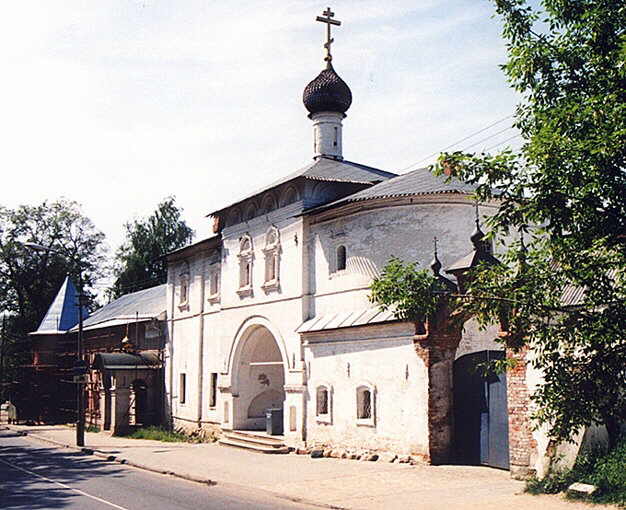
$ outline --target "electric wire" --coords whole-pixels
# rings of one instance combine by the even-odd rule
[[[500,142],[485,149],[485,153],[486,152],[495,148],[501,145],[519,137],[521,137],[521,133],[520,135],[519,133],[515,135]]]
[[[467,150],[476,146],[494,137],[507,131],[513,128],[510,126],[497,132],[483,139],[473,143],[462,150],[462,152],[466,152]]]
[[[418,164],[428,159],[457,145],[495,126],[508,119],[513,117],[513,114],[510,114],[500,119],[477,131],[470,134],[459,140],[458,140],[442,149],[432,153],[419,160],[400,170],[399,169],[399,173],[403,173]]]

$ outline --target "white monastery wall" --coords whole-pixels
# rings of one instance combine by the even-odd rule
[[[404,454],[424,455],[428,453],[428,386],[427,371],[422,360],[416,356],[413,341],[413,329],[410,324],[395,324],[353,328],[306,334],[305,354],[308,371],[307,442],[359,449],[388,450]],[[359,420],[357,412],[357,389],[363,385],[372,388],[373,396],[372,420]],[[317,411],[316,391],[320,386],[325,386],[330,390],[329,415],[320,415]]]
[[[204,273],[205,257],[198,254],[189,259],[173,264],[169,269],[168,280],[174,284],[168,286],[168,303],[170,314],[168,321],[170,343],[168,347],[170,373],[165,376],[168,383],[168,393],[174,425],[183,427],[196,419],[200,395],[197,390],[201,368],[198,335],[200,329],[203,307]],[[187,299],[184,298],[182,282],[187,282]],[[182,378],[180,374],[184,374],[184,392]]]

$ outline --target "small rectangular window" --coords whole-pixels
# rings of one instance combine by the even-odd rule
[[[347,260],[347,256],[346,247],[342,245],[342,246],[337,247],[336,254],[336,270],[341,271],[346,269]]]
[[[362,393],[362,399],[359,408],[359,414],[358,419],[371,419],[371,392],[368,390],[364,390]]]
[[[179,393],[179,402],[183,405],[186,401],[186,374],[182,373],[180,374]]]
[[[210,392],[209,407],[213,408],[216,407],[217,393],[217,382],[218,374],[216,373],[211,373],[210,380]]]
[[[328,388],[322,387],[317,390],[317,416],[324,415],[328,415]]]

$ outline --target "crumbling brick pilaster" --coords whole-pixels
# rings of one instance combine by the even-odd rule
[[[527,348],[517,353],[507,349],[507,359],[512,359],[516,361],[515,366],[507,372],[507,394],[509,413],[509,447],[511,476],[520,479],[527,478],[536,473],[531,464],[531,459],[537,447],[536,442],[532,435],[530,412],[530,395],[527,382]]]
[[[445,463],[451,461],[454,422],[453,421],[453,368],[455,353],[462,336],[462,325],[450,318],[449,311],[446,306],[441,306],[435,317],[428,321],[424,328],[416,328],[417,330],[426,329],[424,334],[416,335],[414,341],[416,353],[427,369],[428,383],[428,419],[429,441],[429,457],[426,461],[435,464]]]

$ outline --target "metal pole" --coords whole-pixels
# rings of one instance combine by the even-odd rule
[[[85,445],[85,412],[84,389],[84,383],[80,381],[77,385],[77,412],[76,435],[76,444],[81,447]],[[77,344],[77,356],[80,364],[84,360],[83,349],[83,291],[82,272],[79,267],[79,283],[78,296],[79,318]]]
[[[2,319],[2,331],[0,341],[0,402],[4,401],[3,400],[4,394],[4,347],[5,342],[6,320],[6,314],[3,314]]]

